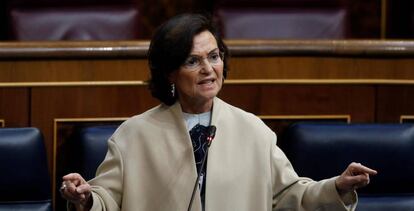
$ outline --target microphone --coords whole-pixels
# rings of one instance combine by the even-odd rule
[[[203,158],[201,167],[194,185],[192,194],[188,207],[187,211],[190,211],[194,198],[197,187],[198,182],[199,184],[200,174],[201,176],[203,172],[204,174],[204,169],[205,163],[208,153],[209,148],[215,136],[216,131],[216,127],[212,125],[208,127],[208,135],[206,139],[207,143],[207,148]]]
[[[216,127],[212,125],[213,126],[209,126],[208,131],[207,144],[208,148],[211,144],[215,136],[216,131]]]

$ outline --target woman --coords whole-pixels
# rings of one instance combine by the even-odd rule
[[[221,88],[227,72],[227,49],[209,20],[200,15],[185,14],[174,18],[162,25],[156,32],[149,49],[149,64],[151,72],[150,87],[153,96],[159,99],[162,104],[140,115],[132,117],[121,125],[108,141],[109,148],[106,158],[98,169],[96,177],[87,183],[80,175],[75,173],[64,176],[61,192],[63,197],[68,200],[79,210],[187,210],[198,173],[203,172],[190,210],[209,210],[213,211],[234,210],[258,211],[265,210],[351,210],[355,208],[356,200],[355,189],[367,185],[369,181],[369,175],[373,175],[377,172],[354,162],[340,176],[316,182],[306,178],[298,177],[284,154],[276,145],[276,135],[257,117],[230,105],[216,97]],[[199,149],[192,129],[213,124],[217,129],[214,141],[211,145],[205,169],[201,168]]]

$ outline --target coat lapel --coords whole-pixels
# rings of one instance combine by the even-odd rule
[[[175,197],[185,208],[181,206],[181,210],[187,210],[188,205],[190,201],[194,185],[197,177],[197,173],[195,161],[191,139],[184,120],[183,117],[181,106],[178,101],[170,107],[170,111],[172,112],[173,120],[175,123],[178,130],[176,137],[183,137],[177,139],[182,143],[176,143],[182,145],[183,145],[185,149],[184,164],[183,171],[180,175],[180,186],[184,188],[181,190],[177,190],[177,196]],[[199,189],[197,189],[191,211],[201,211],[201,202]]]

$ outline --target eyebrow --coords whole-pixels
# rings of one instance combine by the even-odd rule
[[[214,49],[207,53],[207,55],[209,55],[215,51],[219,49],[218,47]],[[189,57],[202,57],[200,55],[190,54]]]

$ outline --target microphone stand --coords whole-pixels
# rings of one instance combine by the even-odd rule
[[[200,176],[203,172],[204,174],[204,168],[206,160],[209,150],[209,148],[215,136],[216,128],[215,126],[210,126],[209,128],[207,140],[207,149],[205,153],[203,158],[201,167],[200,171],[197,176],[192,193],[192,194],[189,205],[187,211],[190,211],[191,209],[195,194],[197,188],[197,184],[199,183]]]
[[[207,149],[205,155],[204,155],[201,167],[200,172],[198,175],[196,180],[194,186],[192,193],[191,199],[188,207],[187,211],[190,211],[191,209],[192,204],[194,199],[196,190],[197,189],[197,185],[199,182],[200,176],[203,172],[204,174],[204,169],[205,163],[208,153],[209,145],[207,145]]]

